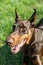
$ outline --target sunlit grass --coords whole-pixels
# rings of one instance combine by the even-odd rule
[[[15,21],[15,8],[17,8],[18,15],[20,16],[20,19],[27,19],[32,15],[34,7],[35,9],[36,7],[37,13],[36,17],[37,15],[35,23],[38,23],[39,21],[43,16],[43,1],[41,0],[33,0],[35,1],[31,0],[0,0],[0,65],[22,65],[22,60],[21,62],[22,57],[22,53],[21,55],[22,52],[18,53],[19,54],[13,55],[11,54],[10,49],[8,46],[6,46],[5,42],[4,42],[6,38],[12,31],[12,26]]]

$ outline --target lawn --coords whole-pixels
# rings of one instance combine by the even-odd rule
[[[35,9],[36,7],[37,12],[36,17],[37,15],[35,23],[38,23],[39,21],[43,16],[43,0],[0,0],[0,65],[22,65],[22,54],[21,50],[18,54],[14,55],[11,53],[9,46],[7,46],[5,42],[4,42],[6,38],[10,33],[11,35],[12,30],[12,26],[15,21],[15,8],[17,8],[17,11],[20,17],[20,19],[23,19],[21,20],[26,19],[27,19],[32,15],[34,7]],[[30,63],[29,62],[29,64],[30,64]]]

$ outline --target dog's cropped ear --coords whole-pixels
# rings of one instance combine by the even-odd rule
[[[29,20],[31,24],[32,23],[35,21],[36,17],[36,9],[34,9],[34,13],[32,15],[29,19],[28,22]]]
[[[17,13],[17,8],[15,8],[15,22],[18,22],[19,17]]]

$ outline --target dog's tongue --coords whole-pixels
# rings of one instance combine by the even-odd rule
[[[15,53],[17,53],[25,43],[26,42],[26,38],[25,40],[21,40],[23,41],[17,45],[13,47],[11,47],[11,51]]]
[[[22,42],[16,46],[18,47],[16,48],[20,48],[25,44],[26,40],[22,40]]]
[[[22,40],[22,42],[17,45],[13,47],[10,48],[14,50],[15,50],[19,48],[20,48],[25,44],[26,40]]]

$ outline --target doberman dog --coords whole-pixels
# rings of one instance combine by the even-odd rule
[[[23,53],[24,51],[23,60],[23,65],[28,65],[28,59],[27,61],[28,57],[32,62],[34,65],[43,65],[41,61],[41,60],[43,57],[42,58],[43,54],[43,30],[40,29],[40,26],[36,27],[38,26],[35,26],[34,22],[36,18],[36,9],[34,9],[34,13],[32,15],[29,19],[30,20],[20,20],[16,11],[15,9],[16,18],[15,16],[15,22],[13,26],[13,33],[7,37],[6,42],[11,48],[11,52],[15,54],[19,52],[21,48],[22,49],[24,50]],[[42,25],[42,27],[43,27],[43,26]],[[39,27],[39,28],[38,29],[38,27]],[[23,47],[24,47],[24,48],[23,49]]]

